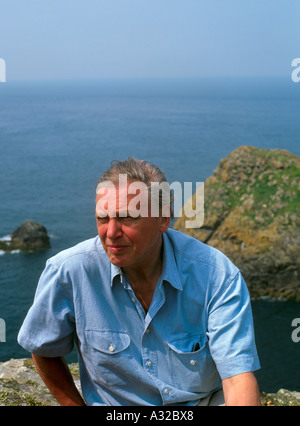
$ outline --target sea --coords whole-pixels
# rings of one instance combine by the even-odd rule
[[[32,302],[38,280],[48,258],[62,250],[97,235],[94,214],[95,186],[103,171],[110,167],[112,160],[122,160],[130,156],[151,161],[165,172],[169,182],[203,182],[212,174],[218,163],[235,149],[243,145],[272,149],[284,149],[300,156],[300,84],[293,83],[289,77],[282,78],[129,79],[108,79],[84,81],[26,81],[0,83],[0,239],[5,240],[26,219],[37,221],[46,227],[51,240],[51,248],[44,251],[27,253],[16,251],[8,254],[0,250],[0,316],[2,327],[2,341],[0,345],[0,362],[30,355],[16,343],[17,333]],[[300,317],[300,303],[265,299],[252,301],[257,346],[262,368],[256,373],[261,391],[276,392],[281,388],[300,391],[300,342],[291,336],[300,336],[292,325],[293,320]],[[78,360],[74,351],[66,358],[70,362]]]

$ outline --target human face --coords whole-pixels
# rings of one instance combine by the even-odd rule
[[[116,188],[115,196],[112,194],[97,194],[96,203],[96,216],[98,233],[103,247],[112,263],[117,266],[125,268],[144,268],[151,264],[151,260],[160,254],[162,242],[162,233],[166,232],[169,226],[170,218],[164,217],[141,217],[143,216],[133,217],[130,213],[129,209],[130,201],[136,196],[133,194],[128,194],[128,185]],[[101,206],[101,200],[104,195],[109,207],[104,212]]]

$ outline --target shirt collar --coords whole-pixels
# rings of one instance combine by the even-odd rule
[[[183,288],[178,271],[175,256],[174,250],[171,242],[168,236],[168,232],[163,234],[164,251],[163,260],[163,265],[162,280],[169,282],[175,289],[179,290],[183,290]]]
[[[161,278],[162,278],[161,282],[166,281],[172,285],[175,289],[179,290],[183,290],[183,288],[178,271],[176,263],[174,251],[171,243],[166,232],[163,235],[163,269]],[[111,286],[113,286],[116,277],[119,276],[120,282],[124,285],[125,289],[128,285],[127,281],[124,276],[124,273],[121,268],[111,264]]]
[[[124,277],[124,273],[120,267],[116,266],[111,263],[111,286],[113,286],[116,277],[119,277],[120,282],[126,287],[127,286],[127,282]]]

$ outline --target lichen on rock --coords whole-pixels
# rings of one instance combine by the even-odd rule
[[[31,359],[14,359],[0,364],[0,406],[58,406],[58,403],[45,385],[38,373]],[[77,363],[69,365],[73,378],[78,389],[81,391],[79,377],[78,365]]]
[[[276,393],[268,393],[270,394],[263,393],[261,396],[261,402],[263,406],[300,406],[300,392],[292,392],[288,390],[282,389],[281,389]]]

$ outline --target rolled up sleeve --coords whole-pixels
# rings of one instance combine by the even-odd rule
[[[210,350],[212,356],[222,379],[234,376],[238,374],[258,370],[260,366],[256,348],[254,331],[252,314],[249,293],[244,280],[240,272],[237,272],[232,279],[232,276],[222,285],[215,287],[213,295],[209,304],[208,331]]]
[[[33,304],[29,310],[20,330],[18,336],[18,343],[25,349],[30,352],[40,356],[50,357],[63,356],[71,352],[73,348],[75,326],[74,315],[74,309],[72,299],[72,289],[70,284],[62,280],[58,269],[48,261],[45,269],[40,278]]]

